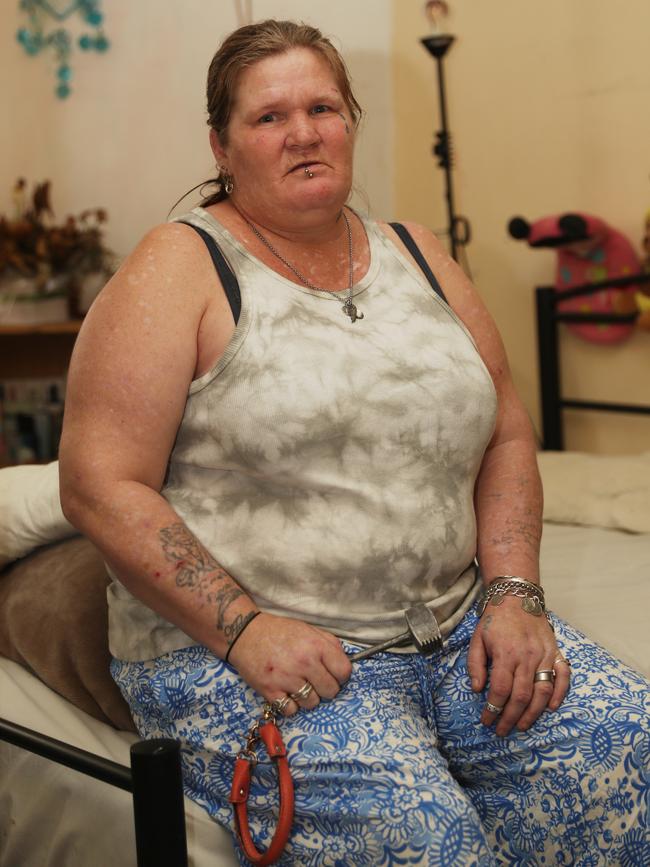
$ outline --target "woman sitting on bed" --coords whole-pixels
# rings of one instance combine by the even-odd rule
[[[112,668],[142,735],[181,739],[186,792],[223,824],[232,828],[229,795],[235,755],[265,700],[276,703],[296,789],[295,821],[281,864],[650,864],[646,834],[648,737],[647,684],[566,625],[545,615],[538,568],[541,492],[530,425],[514,390],[500,337],[473,287],[428,229],[408,223],[411,238],[348,207],[359,112],[341,56],[314,27],[268,21],[238,29],[225,40],[212,61],[208,81],[209,138],[219,167],[218,192],[190,213],[149,233],[95,302],[79,336],[70,372],[61,458],[62,502],[67,517],[100,547],[115,578],[109,593]],[[428,659],[408,647],[351,663],[349,652],[403,632],[405,608],[424,602],[439,622],[445,647]],[[277,809],[274,776],[258,772],[260,783],[249,806],[253,836],[262,841],[273,831]],[[489,599],[484,611],[476,603],[484,589]]]

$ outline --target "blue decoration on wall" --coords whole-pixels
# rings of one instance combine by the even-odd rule
[[[16,35],[18,41],[28,55],[34,56],[49,48],[54,51],[57,64],[55,93],[61,99],[67,98],[71,92],[72,69],[70,63],[73,39],[68,30],[60,25],[77,12],[91,30],[82,34],[78,39],[78,47],[84,51],[106,52],[110,44],[103,31],[103,15],[100,8],[102,0],[20,0],[19,7],[29,16],[29,26],[19,29]],[[45,24],[48,18],[53,19],[55,27],[46,33]]]

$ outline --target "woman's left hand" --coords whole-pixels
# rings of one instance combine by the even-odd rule
[[[533,616],[522,609],[520,597],[506,596],[498,607],[488,604],[471,640],[468,655],[468,665],[473,691],[478,692],[485,688],[488,677],[488,663],[491,663],[487,701],[503,711],[499,713],[484,708],[481,718],[482,723],[489,726],[497,720],[496,735],[506,736],[514,726],[523,731],[529,728],[545,709],[556,710],[565,698],[569,685],[570,667],[562,658],[552,630],[545,616]],[[555,669],[555,680],[534,682],[535,672]]]

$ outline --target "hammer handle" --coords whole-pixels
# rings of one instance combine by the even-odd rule
[[[357,661],[368,657],[382,651],[387,650],[408,640],[412,640],[412,633],[408,631],[389,639],[380,644],[374,645],[363,650],[354,653],[349,656],[351,661]]]

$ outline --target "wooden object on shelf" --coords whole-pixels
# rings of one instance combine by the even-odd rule
[[[66,322],[37,325],[0,325],[0,379],[53,376],[61,376],[66,374],[75,340],[83,320],[71,320]]]

